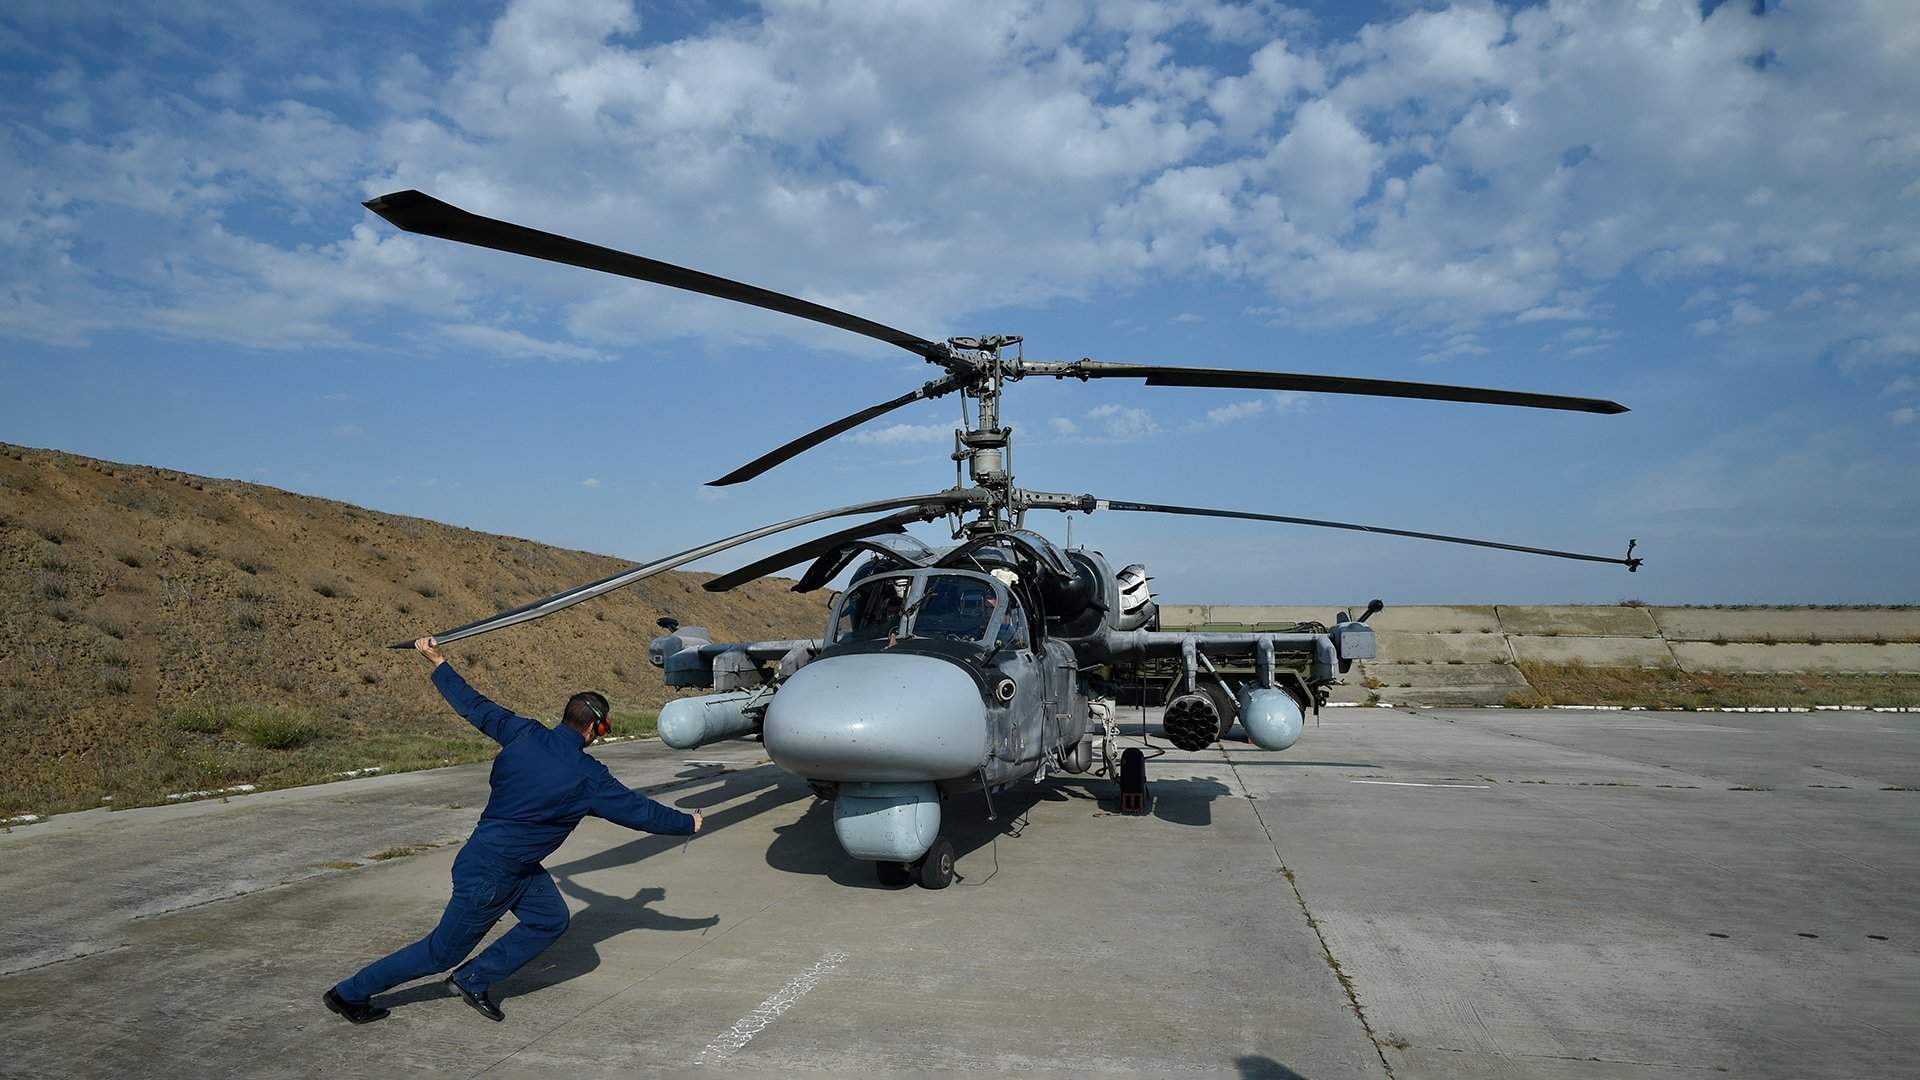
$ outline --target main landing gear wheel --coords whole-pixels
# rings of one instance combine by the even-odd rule
[[[954,877],[955,852],[952,844],[946,837],[939,837],[915,867],[918,881],[924,889],[935,890],[942,889],[950,885]]]
[[[876,878],[884,887],[897,888],[908,885],[914,878],[914,868],[905,863],[883,860],[875,863]]]

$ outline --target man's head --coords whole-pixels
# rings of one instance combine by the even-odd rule
[[[610,708],[607,699],[597,692],[588,691],[575,694],[568,702],[563,713],[563,722],[570,728],[581,734],[588,744],[610,733]]]

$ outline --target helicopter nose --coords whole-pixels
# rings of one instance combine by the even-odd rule
[[[807,779],[852,782],[936,781],[970,775],[979,769],[988,745],[986,710],[976,685],[966,672],[944,660],[895,652],[822,657],[799,670],[781,686],[768,706],[763,729],[764,746],[770,758],[784,770]]]

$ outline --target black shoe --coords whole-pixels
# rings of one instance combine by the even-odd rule
[[[335,989],[330,988],[323,994],[323,1002],[328,1009],[355,1024],[364,1024],[380,1020],[390,1015],[390,1009],[372,1007],[369,1001],[355,1003],[344,1000]]]
[[[485,992],[476,994],[460,984],[451,974],[444,982],[469,1005],[485,1017],[496,1022],[504,1021],[504,1013],[488,997]]]

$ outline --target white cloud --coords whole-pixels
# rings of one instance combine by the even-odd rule
[[[1078,433],[1079,429],[1078,425],[1070,419],[1056,416],[1048,419],[1048,427],[1055,435],[1070,436]]]
[[[1899,5],[1840,2],[1752,14],[1749,5],[1539,3],[1510,10],[1477,4],[1386,14],[1345,37],[1266,5],[928,2],[874,16],[861,4],[776,5],[662,41],[630,2],[523,0],[432,57],[332,42],[325,22],[288,8],[224,27],[243,47],[205,50],[189,76],[135,48],[107,74],[54,58],[0,131],[0,165],[14,182],[0,193],[0,333],[71,348],[115,329],[279,349],[377,339],[384,315],[447,324],[462,344],[512,358],[603,359],[632,344],[694,334],[718,342],[780,337],[865,349],[848,336],[701,298],[394,234],[343,199],[414,185],[473,209],[804,294],[937,338],[967,313],[1072,298],[1154,279],[1222,279],[1271,292],[1273,317],[1290,324],[1390,321],[1420,328],[1595,318],[1589,297],[1621,274],[1644,278],[1695,307],[1737,297],[1713,329],[1808,319],[1827,343],[1881,356],[1901,339],[1897,314],[1920,274],[1920,220],[1890,212],[1920,167],[1916,44]],[[183,50],[213,20],[195,9],[166,24],[129,17],[131,36]],[[1781,291],[1769,306],[1740,294],[1757,280]],[[924,42],[941,42],[942,63],[926,64]],[[1478,355],[1441,345],[1429,357]]]
[[[1097,421],[1102,437],[1109,440],[1135,440],[1150,437],[1159,433],[1162,427],[1146,409],[1112,404],[1107,404],[1092,408],[1085,414],[1088,420]]]
[[[596,478],[591,477],[582,479],[579,483],[580,486],[591,489],[599,487],[601,482]]]
[[[1757,325],[1772,318],[1772,313],[1745,299],[1739,299],[1732,304],[1728,316],[1730,323],[1735,326],[1750,326]]]
[[[1190,422],[1186,425],[1187,430],[1201,430],[1215,428],[1249,419],[1302,411],[1306,405],[1306,394],[1277,392],[1265,396],[1232,403],[1208,410],[1203,419]]]
[[[952,423],[920,425],[900,423],[877,429],[859,431],[850,436],[854,442],[870,445],[895,445],[952,442],[955,427]]]
[[[507,358],[573,361],[603,361],[609,359],[608,355],[597,350],[569,343],[542,340],[518,331],[499,327],[465,324],[461,325],[442,325],[434,330],[434,335],[467,347]]]
[[[1895,426],[1901,426],[1913,423],[1920,414],[1914,407],[1903,407],[1889,412],[1889,419]]]

